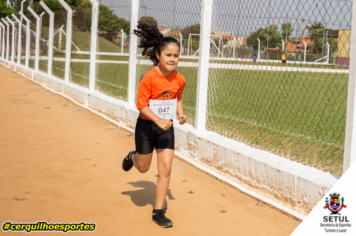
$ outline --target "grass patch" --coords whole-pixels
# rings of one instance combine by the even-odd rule
[[[19,198],[15,197],[14,199],[13,197],[13,200],[18,201],[23,201],[28,199],[26,198]]]

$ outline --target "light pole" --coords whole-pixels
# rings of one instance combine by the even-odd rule
[[[145,8],[145,16],[146,18],[147,10],[148,6],[141,6],[139,7]]]
[[[240,0],[238,2],[238,22],[237,27],[238,25],[237,34],[237,46],[239,41],[238,40],[240,25]],[[238,50],[237,49],[236,62],[237,63],[238,54]]]
[[[174,10],[173,14],[174,12],[173,17],[173,23],[172,32],[172,36],[174,39],[174,35],[175,23],[175,14],[176,4],[176,0],[174,0],[174,7],[173,12]]]
[[[282,40],[282,51],[284,51],[285,44],[282,38],[281,42]]]
[[[298,0],[298,14],[297,21],[298,35],[298,42],[297,40],[298,44],[299,45],[300,45],[300,41],[299,28],[299,14],[300,14],[299,10],[300,0]],[[295,51],[295,64],[296,62],[296,52],[297,46],[296,44]]]
[[[261,39],[257,38],[258,42],[258,60],[260,60],[260,40]]]
[[[326,28],[325,22],[326,8],[326,0],[325,0],[324,5],[324,9],[323,24],[323,28],[324,26],[323,33],[323,38],[322,53],[322,57],[324,57],[324,47],[325,43],[324,45],[325,35],[325,26]]]
[[[307,45],[305,41],[303,39],[304,47],[304,64],[306,61],[306,51]]]
[[[268,52],[269,39],[269,35],[270,21],[270,10],[271,0],[269,0],[269,4],[268,13],[269,13],[268,20],[268,27],[267,42],[267,46],[266,61],[266,65],[267,67]]]

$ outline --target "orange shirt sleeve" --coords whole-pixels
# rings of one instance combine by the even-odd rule
[[[178,90],[177,96],[178,100],[181,100],[182,98],[183,91],[186,85],[186,81],[184,77],[182,77],[182,84],[179,91]]]
[[[148,105],[149,105],[149,101],[152,95],[152,89],[151,87],[152,83],[151,79],[152,80],[150,76],[144,76],[140,82],[139,83],[138,93],[137,96],[136,107],[139,109],[141,109]]]

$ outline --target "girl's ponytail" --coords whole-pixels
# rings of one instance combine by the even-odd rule
[[[176,39],[169,37],[165,37],[160,33],[158,28],[157,25],[150,25],[144,22],[139,21],[137,27],[138,30],[134,30],[134,34],[139,37],[140,37],[140,41],[139,48],[143,48],[142,55],[150,58],[150,60],[155,64],[153,65],[158,65],[159,61],[157,57],[156,56],[156,51],[160,55],[161,52],[164,48],[166,44],[172,43],[176,43],[180,49],[180,45],[179,43]]]

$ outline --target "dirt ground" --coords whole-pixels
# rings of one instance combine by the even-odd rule
[[[35,223],[40,220],[50,223],[96,223],[95,232],[70,232],[66,234],[95,235],[146,235],[186,235],[235,235],[262,236],[267,235],[280,236],[290,235],[301,222],[281,212],[198,170],[175,156],[170,187],[167,199],[168,210],[166,215],[174,222],[173,228],[162,229],[150,220],[154,202],[157,169],[155,157],[149,171],[141,175],[135,168],[125,173],[121,168],[121,161],[134,144],[134,137],[132,133],[120,128],[99,116],[54,93],[10,70],[0,64],[0,226],[9,221],[13,223]],[[60,232],[30,232],[35,235],[64,235]],[[27,234],[26,232],[16,233],[8,231],[4,232],[0,230],[0,235]]]

